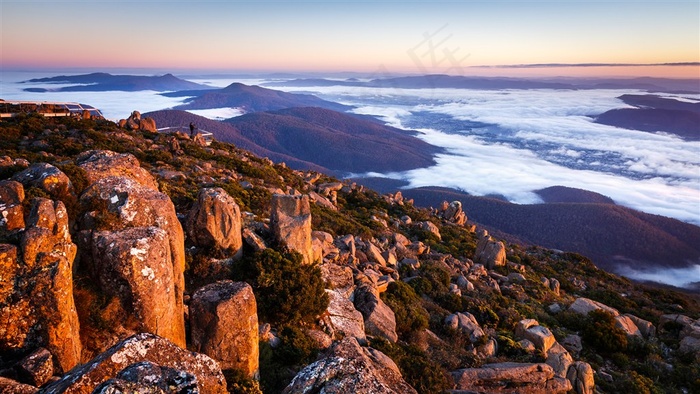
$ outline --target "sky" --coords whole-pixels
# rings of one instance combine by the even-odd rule
[[[406,73],[486,74],[490,73],[513,74],[562,73],[627,75],[655,73],[673,77],[698,77],[700,57],[700,4],[697,0],[673,1],[469,1],[432,2],[418,1],[157,1],[150,0],[125,1],[0,0],[2,24],[2,68],[7,70],[40,69],[125,69],[132,68],[173,71],[196,70],[228,71],[361,72],[376,76]],[[621,68],[615,67],[480,68],[476,66],[601,63],[652,64],[692,62],[694,66]]]

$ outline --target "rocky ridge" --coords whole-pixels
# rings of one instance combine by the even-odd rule
[[[0,285],[0,386],[9,392],[120,392],[179,388],[185,392],[301,392],[502,392],[594,392],[639,391],[663,384],[679,391],[698,389],[691,379],[700,359],[700,309],[695,301],[679,294],[646,288],[599,270],[582,256],[538,248],[522,249],[498,240],[468,220],[459,202],[446,202],[436,210],[419,210],[399,193],[383,195],[312,172],[295,171],[220,142],[204,147],[183,134],[161,135],[145,130],[126,130],[106,121],[26,118],[1,123],[3,135],[0,175],[0,275],[4,279]],[[285,292],[284,303],[274,304],[269,288]],[[257,268],[259,274],[253,278],[241,276],[240,266]],[[655,376],[649,367],[673,372]],[[288,276],[283,288],[269,287]],[[275,304],[284,314],[268,310]]]

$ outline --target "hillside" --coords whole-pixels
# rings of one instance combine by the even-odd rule
[[[261,393],[342,392],[402,394],[428,394],[454,392],[605,393],[652,392],[691,393],[700,391],[700,303],[685,294],[632,282],[599,269],[583,255],[504,242],[466,221],[460,204],[441,203],[436,210],[421,209],[399,193],[384,194],[313,171],[296,171],[224,142],[205,143],[184,133],[160,134],[139,129],[124,129],[109,121],[22,115],[0,123],[0,203],[3,207],[0,238],[0,391],[21,393],[94,392],[140,392]],[[297,114],[311,122],[316,112]],[[476,208],[465,208],[471,218],[480,214]],[[644,239],[659,246],[668,239]]]
[[[497,229],[533,244],[580,253],[589,257],[600,267],[614,272],[618,265],[628,265],[637,269],[667,267],[686,267],[700,258],[700,227],[669,218],[644,213],[603,201],[591,203],[597,199],[586,198],[582,203],[580,198],[554,199],[557,203],[529,205],[518,205],[499,200],[472,196],[452,189],[436,188],[418,188],[404,191],[404,195],[414,199],[418,206],[435,206],[444,200],[461,200],[470,220]]]
[[[239,83],[234,83],[222,89],[173,92],[162,94],[169,97],[190,97],[185,104],[175,107],[175,109],[187,110],[221,108],[240,108],[247,112],[270,111],[294,107],[318,107],[341,111],[349,109],[351,107],[324,100],[312,95],[288,93],[256,86],[251,86]]]
[[[637,107],[633,109],[629,108],[615,109],[606,112],[595,117],[594,122],[624,128],[652,132],[665,132],[675,134],[687,140],[695,141],[700,140],[700,102],[686,102],[668,98],[664,98],[654,95],[624,95],[619,97],[624,103]]]
[[[137,91],[150,90],[163,92],[164,91],[201,89],[208,89],[209,87],[178,78],[171,74],[167,74],[160,76],[113,75],[106,73],[91,73],[81,75],[61,76],[32,79],[23,83],[29,83],[72,84],[78,84],[71,86],[67,86],[54,89],[38,88],[26,88],[25,91],[38,92],[54,91],[63,92],[89,92],[116,91]]]
[[[432,154],[438,152],[436,148],[415,137],[409,132],[384,125],[370,117],[342,113],[320,108],[291,108],[277,111],[247,114],[221,122],[207,119],[183,111],[171,110],[155,111],[144,115],[155,119],[160,127],[179,127],[194,122],[199,128],[212,132],[218,140],[231,143],[278,162],[284,162],[296,169],[314,169],[337,175],[370,171],[399,171],[432,165]]]

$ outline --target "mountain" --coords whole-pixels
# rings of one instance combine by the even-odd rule
[[[581,189],[561,186],[554,186],[543,189],[537,190],[534,192],[541,197],[545,203],[586,203],[609,204],[615,204],[611,198],[597,193]]]
[[[355,86],[412,89],[437,88],[472,89],[487,90],[520,89],[636,89],[654,92],[677,92],[700,93],[700,79],[637,78],[549,78],[545,79],[533,78],[475,77],[444,75],[434,75],[410,76],[387,78],[380,78],[367,81],[359,81],[354,79],[342,80],[311,78],[301,78],[285,81],[267,82],[263,86],[279,86],[308,87],[331,86]]]
[[[623,102],[638,108],[626,108],[610,110],[596,117],[594,122],[624,128],[652,132],[665,132],[675,134],[687,140],[700,141],[700,101],[687,102],[669,98],[665,98],[654,95],[623,95],[619,97]]]
[[[321,99],[313,95],[288,93],[256,86],[251,86],[240,83],[234,83],[222,89],[174,92],[162,94],[169,97],[193,97],[184,104],[174,108],[177,109],[188,110],[220,108],[241,108],[247,112],[269,111],[295,107],[318,107],[341,111],[347,110],[351,107]]]
[[[405,197],[414,199],[418,206],[438,206],[443,201],[460,200],[470,220],[502,231],[528,243],[583,254],[592,259],[599,267],[615,272],[618,264],[629,265],[637,269],[667,267],[687,267],[700,260],[700,227],[663,216],[647,214],[607,202],[599,203],[574,202],[525,205],[512,204],[501,200],[474,196],[451,189],[431,187],[402,190]],[[570,200],[582,200],[577,197]],[[598,199],[585,198],[590,201]],[[550,189],[545,195],[552,193]]]
[[[250,113],[221,122],[206,119],[183,111],[167,110],[148,113],[144,115],[155,119],[159,127],[182,126],[194,122],[198,128],[212,132],[217,140],[231,143],[260,155],[276,161],[283,161],[294,168],[321,170],[332,174],[401,171],[433,165],[433,155],[440,150],[415,137],[412,132],[386,126],[372,117],[347,114],[320,108],[306,107],[284,109],[279,111]]]
[[[195,83],[178,78],[171,74],[167,74],[159,76],[115,75],[104,73],[92,73],[88,74],[69,76],[61,76],[32,79],[22,83],[78,84],[81,85],[68,86],[55,89],[37,88],[26,88],[25,91],[36,92],[45,92],[49,91],[66,92],[87,92],[116,91],[135,91],[152,90],[161,92],[166,91],[200,89],[208,89],[208,86]]]

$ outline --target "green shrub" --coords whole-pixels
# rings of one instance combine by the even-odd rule
[[[613,315],[606,311],[600,309],[589,312],[587,317],[585,326],[583,328],[582,337],[585,342],[602,353],[608,354],[626,350],[627,344],[627,335],[623,330],[615,325],[615,319]]]
[[[269,248],[263,251],[245,257],[234,266],[233,275],[235,279],[245,281],[251,285],[254,291],[258,307],[258,313],[262,320],[277,325],[311,323],[315,321],[316,317],[325,311],[329,302],[328,296],[325,292],[320,270],[316,267],[302,264],[302,256],[296,252],[285,251],[281,253],[273,249]]]
[[[389,283],[388,290],[380,295],[382,299],[395,313],[397,333],[402,336],[406,336],[410,333],[420,331],[428,327],[429,318],[429,314],[421,305],[421,299],[416,293],[411,286],[401,281]]]

